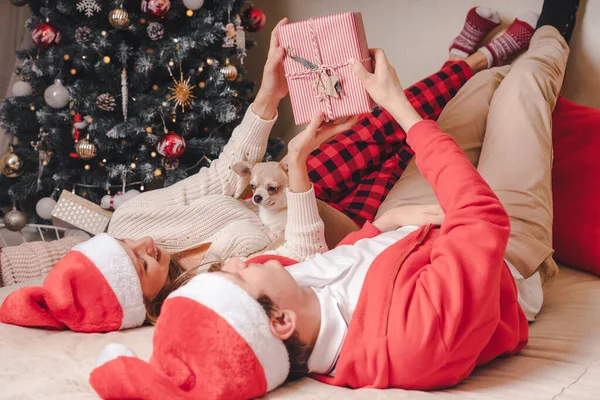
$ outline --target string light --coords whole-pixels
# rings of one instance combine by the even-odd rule
[[[140,187],[140,191],[144,191],[144,188],[145,190],[143,183]]]
[[[111,62],[111,58],[109,56],[105,56],[103,57],[103,61],[105,64],[109,64]]]
[[[203,67],[201,66],[198,67],[198,72],[201,73],[203,72]]]
[[[156,152],[152,151],[150,154],[152,158],[156,158],[157,154]]]
[[[168,63],[169,66],[172,67],[174,66],[174,61],[172,60],[171,59]]]
[[[35,111],[36,109],[34,105],[31,105],[30,108],[31,111]]]
[[[107,36],[107,32],[106,31],[102,31],[101,34],[104,38],[105,37]]]
[[[206,84],[206,83],[202,81],[198,84],[199,88],[205,88]]]
[[[130,167],[131,169],[135,169],[136,167],[136,163],[132,162],[130,165]]]
[[[153,131],[152,127],[146,127],[145,130],[146,133],[151,134]]]
[[[162,175],[162,170],[157,168],[154,172],[155,176],[157,176],[157,177]]]
[[[83,60],[86,60],[87,58],[86,54],[85,56],[84,54],[82,57]]]
[[[91,166],[88,164],[85,164],[84,168],[87,172],[88,171],[91,169]]]
[[[207,57],[206,63],[211,66],[214,64],[214,59],[209,57],[208,59]]]
[[[192,17],[194,14],[195,13],[191,10],[187,10],[186,13],[186,14],[188,17]]]
[[[75,75],[77,74],[77,70],[74,68],[73,67],[70,71],[71,75]]]
[[[64,60],[67,61],[70,59],[70,55],[68,54],[64,54],[63,57]]]
[[[156,84],[155,83],[152,87],[152,89],[156,91],[157,90],[159,89],[159,86]]]

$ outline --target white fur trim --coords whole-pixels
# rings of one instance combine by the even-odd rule
[[[122,356],[126,357],[137,358],[137,355],[130,349],[124,345],[119,343],[110,343],[105,345],[97,359],[96,367],[99,367],[106,363],[115,359]]]
[[[538,13],[531,11],[525,13],[518,16],[517,19],[528,24],[531,28],[535,29],[540,16]]]
[[[116,296],[123,311],[123,317],[120,329],[127,329],[141,326],[145,319],[146,313],[143,300],[143,295],[140,280],[131,260],[125,250],[119,242],[107,234],[102,233],[93,238],[74,247],[73,250],[79,251],[92,261],[92,262],[104,276]]]
[[[497,24],[500,24],[502,21],[498,11],[487,7],[477,7],[476,9],[476,13],[483,18],[484,18]]]
[[[212,310],[226,321],[248,344],[256,356],[264,370],[267,383],[267,391],[271,391],[281,385],[285,380],[289,372],[289,357],[284,344],[271,333],[269,320],[262,306],[243,289],[230,281],[216,274],[208,274],[196,276],[188,283],[171,294],[168,298],[179,297],[186,297],[196,301]]]

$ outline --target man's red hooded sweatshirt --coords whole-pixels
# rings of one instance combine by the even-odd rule
[[[486,363],[497,357],[516,353],[526,345],[528,334],[527,320],[519,305],[515,282],[504,260],[504,256],[510,229],[508,216],[495,194],[467,159],[451,137],[440,131],[433,121],[421,121],[408,132],[408,142],[415,152],[418,167],[433,188],[446,215],[442,227],[425,226],[385,250],[373,262],[367,274],[336,365],[334,377],[318,376],[319,380],[332,385],[353,387],[396,388],[424,390],[450,387],[464,380],[476,366]],[[361,230],[346,237],[340,245],[352,244],[361,239],[374,237],[381,233],[368,222]]]

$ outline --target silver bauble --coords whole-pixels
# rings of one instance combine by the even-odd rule
[[[53,108],[58,109],[65,107],[69,102],[69,93],[62,83],[61,79],[56,79],[54,84],[50,86],[46,89],[44,94],[44,98],[47,104]]]
[[[5,176],[11,178],[15,178],[19,176],[23,173],[23,162],[21,158],[17,154],[12,152],[8,152],[0,156],[0,173]]]
[[[187,9],[194,10],[194,11],[200,9],[204,4],[204,0],[183,0],[183,3]]]
[[[57,203],[56,201],[50,197],[46,197],[39,200],[36,205],[36,212],[40,218],[50,220],[52,212]]]
[[[4,223],[6,228],[10,231],[17,232],[22,230],[26,226],[27,222],[26,215],[22,212],[15,208],[4,215]]]
[[[13,84],[12,89],[12,95],[18,97],[26,96],[30,95],[34,92],[33,91],[32,87],[29,82],[23,81],[17,81]]]

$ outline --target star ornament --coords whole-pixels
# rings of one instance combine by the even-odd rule
[[[190,84],[191,77],[185,78],[182,71],[178,80],[173,76],[174,86],[168,89],[172,92],[168,96],[168,100],[174,102],[176,107],[181,107],[183,113],[185,112],[185,108],[188,107],[192,109],[191,99],[197,98],[192,94],[192,91],[195,86]]]

